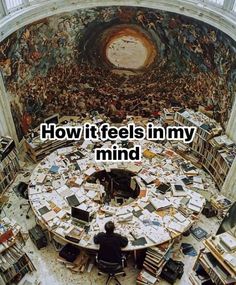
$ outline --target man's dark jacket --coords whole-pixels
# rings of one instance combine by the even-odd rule
[[[98,260],[103,260],[109,262],[117,263],[121,263],[121,256],[122,258],[121,252],[121,248],[126,247],[128,243],[128,239],[116,233],[109,234],[107,233],[98,233],[94,238],[94,240],[95,244],[99,244],[100,246],[98,254]]]

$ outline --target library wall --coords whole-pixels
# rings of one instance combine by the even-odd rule
[[[236,70],[236,45],[234,41],[222,32],[202,22],[172,13],[144,8],[126,7],[105,7],[74,11],[46,18],[20,29],[2,42],[0,46],[0,66],[11,105],[11,110],[19,141],[29,129],[38,125],[45,118],[55,113],[62,115],[79,115],[95,109],[108,115],[125,116],[126,114],[148,116],[157,114],[164,107],[179,105],[196,109],[201,106],[212,113],[214,117],[225,126],[228,119],[234,98]],[[109,28],[114,33],[113,27],[118,26],[128,28],[134,28],[150,40],[155,48],[155,57],[149,65],[134,71],[126,70],[122,72],[117,68],[108,63],[104,54],[104,42]]]

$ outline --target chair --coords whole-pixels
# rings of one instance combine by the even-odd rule
[[[113,263],[101,260],[99,260],[98,259],[97,266],[99,270],[98,275],[108,275],[108,277],[105,284],[107,285],[111,282],[110,281],[114,279],[116,281],[116,285],[121,285],[121,284],[117,278],[118,275],[126,276],[126,274],[123,269],[124,267],[124,261],[122,258],[122,265],[119,263]]]
[[[19,182],[19,184],[17,186],[17,190],[21,197],[27,200],[27,203],[21,203],[20,205],[20,209],[24,206],[28,206],[28,209],[26,214],[26,218],[29,219],[29,215],[28,214],[31,208],[29,201],[28,194],[28,184],[24,182]]]

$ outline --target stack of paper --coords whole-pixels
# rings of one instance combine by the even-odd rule
[[[151,183],[157,179],[156,176],[146,173],[142,172],[138,174],[139,176],[140,177],[141,177],[146,184],[150,184]]]
[[[172,203],[166,199],[164,199],[152,198],[150,201],[154,208],[157,210],[168,208],[172,205]]]
[[[188,207],[188,208],[195,212],[200,212],[203,206],[204,202],[204,201],[201,197],[195,196],[194,196],[189,200]]]
[[[131,213],[126,213],[128,214],[119,215],[117,218],[118,221],[120,222],[124,222],[131,221],[133,218],[133,214]]]
[[[185,221],[187,219],[180,213],[176,213],[174,216],[177,221],[181,223]]]

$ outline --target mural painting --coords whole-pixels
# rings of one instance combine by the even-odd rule
[[[93,110],[97,110],[109,116],[125,117],[127,115],[158,116],[160,110],[173,106],[189,107],[196,110],[201,106],[208,111],[212,111],[214,117],[225,126],[228,119],[234,98],[236,71],[236,44],[232,39],[220,31],[202,22],[177,14],[144,8],[126,7],[103,7],[83,10],[52,16],[20,29],[2,42],[0,46],[0,65],[6,88],[11,100],[11,109],[19,140],[31,129],[39,125],[45,118],[57,113],[61,115],[82,115]],[[106,45],[115,35],[117,26],[121,30],[134,30],[150,42],[153,49],[149,54],[151,59],[148,64],[137,69],[131,69],[112,64],[106,57]]]

